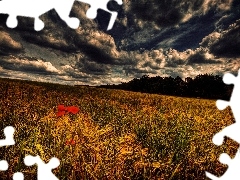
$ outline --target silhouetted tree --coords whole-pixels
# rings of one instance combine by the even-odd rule
[[[158,76],[154,77],[150,77],[147,75],[142,76],[140,79],[135,78],[127,83],[122,83],[119,85],[110,85],[100,86],[100,87],[120,89],[134,91],[138,92],[151,93],[170,95],[178,96],[191,97],[198,97],[212,99],[224,99],[228,100],[230,98],[233,86],[230,86],[223,83],[222,77],[217,75],[215,76],[211,74],[201,74],[193,78],[188,77],[183,80],[178,76],[175,78],[171,77],[162,77]]]

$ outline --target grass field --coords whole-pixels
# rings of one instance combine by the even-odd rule
[[[67,179],[71,180],[80,179],[106,179],[115,180],[122,179],[160,179],[164,180],[177,179],[206,179],[205,170],[220,177],[228,168],[218,161],[219,155],[224,152],[234,156],[239,145],[228,138],[220,148],[212,143],[212,137],[223,128],[234,122],[230,107],[222,112],[217,109],[214,100],[210,100],[154,95],[117,90],[100,89],[92,87],[74,87],[59,85],[35,83],[20,81],[13,81],[0,79],[0,139],[4,138],[3,129],[10,125],[14,127],[16,131],[14,135],[16,142],[15,146],[0,147],[0,159],[6,159],[9,164],[9,170],[0,172],[1,179],[11,179],[14,172],[22,172],[27,180],[36,178],[37,166],[28,167],[24,165],[23,158],[27,155],[39,155],[46,163],[53,157],[57,157],[60,161],[60,166],[52,171],[61,180]],[[66,106],[77,106],[80,110],[76,115],[70,114],[60,117],[56,117],[57,107],[60,103]],[[74,140],[72,144],[66,142]]]

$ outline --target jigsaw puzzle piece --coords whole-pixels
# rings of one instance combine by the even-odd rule
[[[6,25],[10,28],[16,28],[18,24],[17,16],[11,15],[9,15],[8,19],[7,17]]]
[[[238,134],[238,133],[240,129],[240,115],[239,111],[240,93],[240,70],[238,71],[238,75],[237,77],[232,74],[228,73],[227,73],[223,76],[223,80],[225,84],[234,84],[234,86],[230,100],[231,101],[218,100],[216,101],[216,105],[219,110],[223,110],[224,109],[228,106],[230,106],[232,110],[236,123],[233,123],[233,124],[226,127],[220,132],[216,134],[213,138],[213,143],[217,145],[221,145],[223,143],[224,137],[225,136],[226,136],[234,140],[240,144],[240,137]]]
[[[22,1],[14,0],[3,0],[1,1],[0,2],[0,13],[7,14],[9,14],[9,17],[7,19],[6,24],[9,28],[13,28],[17,27],[18,23],[17,16],[21,16],[35,18],[34,25],[35,30],[39,30],[43,29],[44,25],[43,21],[38,17],[50,10],[52,5],[51,0],[46,6],[47,1],[46,0],[42,0],[42,2],[29,0],[20,0]]]
[[[220,178],[208,172],[204,173],[206,174],[206,176],[212,180],[219,180]]]
[[[36,1],[30,0],[3,0],[1,1],[0,2],[0,13],[5,14],[9,14],[9,16],[6,23],[8,27],[13,28],[17,27],[18,23],[17,16],[20,16],[34,18],[34,28],[37,32],[38,31],[42,30],[44,27],[44,23],[39,17],[54,8],[62,20],[66,22],[68,26],[75,29],[78,28],[79,24],[80,21],[76,18],[72,17],[69,17],[70,12],[71,12],[74,1],[75,0],[34,0]]]
[[[14,12],[13,9],[14,9],[13,6],[10,5],[15,2],[13,0],[5,1],[7,0],[3,0],[1,1],[0,2],[0,13],[4,14],[8,14],[9,15],[7,19],[6,24],[9,28],[14,28],[16,27],[18,23],[17,16]]]
[[[8,169],[8,165],[7,161],[3,160],[0,160],[0,171],[6,171]]]
[[[222,145],[225,136],[230,138],[234,140],[235,141],[240,144],[240,138],[239,133],[240,127],[240,123],[234,123],[230,125],[225,128],[221,131],[215,134],[212,140],[214,144],[218,145],[218,146]]]
[[[55,9],[61,19],[65,21],[68,26],[73,29],[77,29],[78,28],[80,24],[80,20],[78,18],[74,17],[69,17],[71,11],[74,3],[74,0],[57,0],[57,3],[55,5]]]
[[[228,85],[233,84],[237,83],[236,82],[236,78],[233,74],[229,73],[225,73],[227,74],[224,74],[223,78],[223,82]]]
[[[229,165],[227,170],[221,177],[217,177],[212,174],[208,172],[206,172],[206,176],[211,179],[214,180],[239,180],[240,178],[240,173],[239,169],[240,161],[240,152],[239,148],[234,158],[232,160],[229,155],[225,153],[222,153],[219,158],[219,161],[223,164]]]
[[[239,69],[237,77],[230,73],[226,73],[223,77],[223,80],[225,84],[232,84],[234,85],[230,99],[230,101],[218,100],[217,99],[216,105],[219,110],[223,110],[224,109],[228,106],[230,106],[232,110],[235,120],[235,121],[240,123],[240,115],[239,111],[240,99],[240,69]],[[228,128],[227,126],[226,128]]]
[[[0,142],[0,147],[9,145],[13,145],[15,144],[14,137],[14,131],[15,131],[13,127],[12,126],[8,126],[4,128],[4,131],[5,139],[1,139]]]
[[[4,133],[5,139],[1,139],[0,142],[0,147],[11,145],[14,145],[15,144],[14,137],[14,131],[15,131],[13,127],[12,126],[8,126],[4,128]],[[8,165],[7,161],[3,160],[0,160],[0,170],[2,171],[6,171],[8,169]]]
[[[37,164],[38,168],[37,173],[38,180],[47,180],[45,179],[54,180],[58,180],[58,178],[53,174],[51,170],[59,166],[60,165],[60,161],[56,158],[55,157],[51,158],[51,160],[46,164],[43,162],[39,156],[33,156],[29,155],[25,157],[24,160],[25,165],[30,166]]]
[[[13,175],[13,180],[24,180],[24,177],[23,173],[19,172],[15,173]]]
[[[239,69],[237,77],[229,73],[227,73],[223,76],[223,80],[225,84],[234,84],[233,92],[229,101],[218,100],[216,103],[218,109],[222,110],[229,106],[231,107],[234,117],[236,122],[226,127],[221,131],[218,133],[214,135],[212,142],[217,145],[222,145],[225,136],[230,138],[239,143],[240,145],[240,138],[239,134],[240,126],[240,115],[239,111],[240,93],[240,69]],[[228,168],[226,172],[221,177],[217,177],[213,175],[210,173],[206,172],[206,176],[212,179],[213,180],[221,179],[222,180],[226,180],[230,179],[232,180],[236,180],[240,179],[240,173],[239,169],[240,163],[240,149],[238,149],[237,153],[233,159],[231,159],[229,155],[225,153],[221,154],[219,160],[222,164],[224,164],[228,165]]]
[[[110,0],[97,0],[99,1],[93,0],[78,0],[78,1],[89,4],[90,6],[90,7],[87,12],[86,15],[88,18],[92,19],[96,18],[97,14],[97,10],[100,9],[101,9],[111,14],[110,22],[109,22],[107,30],[113,29],[112,28],[113,26],[118,14],[117,12],[110,11],[107,6],[107,5],[109,1]],[[114,0],[120,5],[122,5],[122,0]]]
[[[219,110],[223,110],[228,106],[231,104],[227,101],[223,100],[217,100],[216,103],[216,105]]]

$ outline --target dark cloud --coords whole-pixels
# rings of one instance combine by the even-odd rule
[[[61,75],[61,79],[63,75],[64,76],[70,77],[74,79],[76,78],[79,79],[87,79],[91,78],[91,75],[88,75],[88,74],[81,71],[81,69],[75,69],[72,67],[68,65],[62,67],[63,69],[63,73]]]
[[[206,36],[215,30],[223,27],[228,26],[237,19],[240,15],[239,8],[236,8],[240,1],[236,0],[221,1],[211,0],[205,0],[200,2],[194,1],[187,1],[182,0],[178,1],[171,0],[165,2],[170,4],[167,5],[169,11],[173,8],[173,4],[176,5],[177,9],[182,12],[184,16],[182,20],[175,24],[171,25],[165,25],[164,27],[164,21],[161,21],[163,25],[156,24],[157,22],[157,16],[161,15],[161,12],[165,16],[168,14],[164,12],[166,11],[160,11],[162,7],[157,4],[166,3],[162,1],[145,1],[151,6],[155,6],[155,8],[159,8],[159,12],[151,14],[151,8],[149,11],[147,8],[143,11],[141,11],[134,13],[131,10],[131,5],[135,3],[137,7],[144,3],[146,3],[142,0],[138,1],[130,2],[126,1],[125,10],[125,15],[122,19],[122,23],[126,25],[127,29],[121,38],[125,39],[117,43],[121,45],[121,49],[129,51],[133,51],[141,48],[147,50],[162,48],[164,49],[173,48],[182,51],[191,48],[191,49],[199,47],[199,42],[201,42],[202,38]],[[183,6],[187,2],[189,9],[187,10],[182,10],[179,6]],[[149,21],[144,20],[138,16],[150,17]],[[194,2],[197,4],[203,4],[201,5],[194,5]]]
[[[19,24],[17,28],[13,29],[7,28],[5,24],[7,15],[0,15],[0,26],[3,30],[0,29],[0,55],[4,54],[6,56],[0,56],[0,74],[5,75],[7,71],[11,72],[10,76],[18,77],[18,74],[25,74],[20,77],[33,79],[39,77],[47,81],[53,80],[53,81],[89,84],[96,84],[116,82],[117,83],[147,74],[151,75],[192,77],[200,73],[209,72],[220,72],[231,69],[235,71],[239,66],[236,62],[236,57],[239,57],[239,20],[235,24],[224,30],[223,28],[235,21],[240,9],[235,7],[238,0],[234,1],[232,8],[234,12],[229,11],[233,0],[194,0],[190,1],[184,0],[132,0],[134,1],[124,0],[123,8],[118,7],[119,15],[114,27],[111,31],[106,31],[107,25],[109,21],[109,14],[105,12],[99,11],[98,17],[94,20],[87,19],[85,14],[89,6],[83,3],[75,2],[74,6],[69,16],[78,17],[81,23],[79,28],[75,30],[68,27],[65,22],[61,20],[57,13],[53,10],[41,16],[45,24],[44,30],[38,32],[34,31],[34,19],[19,17]],[[229,58],[233,59],[229,66],[222,63]],[[33,78],[32,74],[37,74]],[[15,75],[12,71],[16,71]],[[116,8],[110,7],[115,10]]]
[[[23,39],[29,43],[35,44],[44,47],[48,47],[65,52],[69,53],[72,52],[76,52],[77,48],[75,47],[64,38],[64,34],[60,34],[59,32],[54,34],[55,35],[49,34],[42,34],[44,33],[39,34],[35,32],[33,33],[35,34],[30,34],[27,32],[23,33],[22,34]]]
[[[2,59],[0,61],[0,66],[5,69],[10,70],[26,72],[30,72],[38,74],[46,74],[44,75],[53,74],[57,74],[58,72],[58,70],[49,62],[45,62],[42,60],[35,60],[29,61],[30,58],[27,57],[23,58],[17,58],[13,56],[8,57],[10,58]]]
[[[81,59],[80,61],[76,63],[75,68],[76,68],[81,72],[83,72],[87,74],[100,75],[105,75],[109,73],[110,72],[110,68],[106,65],[94,62],[95,61],[91,61],[88,59]]]
[[[215,43],[216,43],[221,36],[221,33],[217,32],[213,32],[211,33],[207,36],[203,38],[201,43],[198,44],[205,48],[209,48]]]
[[[130,3],[130,7],[129,12],[132,12],[137,18],[137,19],[149,22],[154,22],[152,23],[159,25],[157,26],[163,27],[175,25],[179,23],[183,20],[186,15],[188,11],[198,10],[203,4],[204,0],[184,1],[176,1],[172,0],[168,1],[162,0],[139,0],[137,1],[131,1]]]
[[[23,49],[21,43],[15,40],[11,37],[9,33],[5,32],[3,28],[1,28],[0,31],[0,54],[5,55],[16,53],[20,53]]]
[[[211,44],[210,49],[211,52],[216,55],[222,57],[240,57],[240,20],[237,21],[237,22],[231,25],[228,29],[229,30],[224,31],[221,35],[215,42]]]
[[[82,42],[78,41],[78,46],[81,52],[85,54],[88,58],[96,62],[103,64],[114,64],[114,60],[113,57],[112,57],[105,51],[104,47],[100,48],[102,47],[98,47],[95,45],[96,46],[89,44],[85,43],[87,42]]]
[[[176,7],[176,5],[172,6],[171,3],[171,1],[163,1],[151,0],[145,1],[141,0],[143,1],[131,1],[131,9],[130,11],[136,15],[138,19],[140,19],[144,21],[153,22],[162,27],[163,26],[168,26],[177,24],[182,20],[184,16]]]
[[[74,30],[70,28],[57,16],[55,11],[51,11],[43,15],[42,19],[44,20],[45,25],[44,29],[38,32],[33,30],[33,27],[24,30],[19,33],[24,41],[44,47],[48,47],[68,53],[75,52],[77,49],[74,44],[75,43],[72,43],[76,34],[75,30]],[[29,23],[26,18],[20,18],[23,19],[21,24],[19,24],[19,28],[24,27],[29,27],[29,25],[27,26],[27,22]]]
[[[48,47],[69,53],[70,52],[75,52],[80,48],[74,45],[74,39],[79,35],[75,30],[68,27],[66,23],[59,17],[55,10],[52,10],[39,17],[42,19],[45,25],[44,29],[37,33],[34,29],[34,18],[22,17],[18,17],[18,26],[12,30],[16,32],[21,36],[24,41],[44,47]],[[96,28],[98,24],[92,20],[87,19],[85,14],[87,9],[86,10],[87,5],[82,3],[75,3],[70,14],[70,15],[78,18],[81,20],[80,25],[87,29],[90,28]],[[6,15],[0,15],[0,20],[3,16],[4,21],[0,21],[0,26],[6,27]]]
[[[58,16],[55,11],[51,11],[42,16],[45,23],[45,27],[42,31],[38,32],[32,30],[26,29],[20,32],[19,33],[24,41],[46,48],[48,47],[53,49],[67,53],[81,53],[85,55],[89,59],[96,62],[104,64],[115,64],[114,60],[116,56],[112,54],[116,49],[115,43],[113,38],[109,35],[104,33],[97,29],[97,23],[90,20],[86,20],[85,13],[85,6],[81,4],[76,4],[76,7],[73,8],[73,12],[74,16],[79,17],[81,25],[80,25],[79,29],[75,30],[68,27]],[[18,28],[30,25],[25,23],[26,18],[20,18],[21,22]],[[16,29],[17,32],[20,29]]]
[[[206,54],[199,53],[195,53],[197,54],[191,55],[188,59],[188,63],[186,64],[215,64],[220,63],[222,62],[210,59],[207,59],[205,55]]]
[[[220,10],[229,10],[231,6],[232,0],[226,1],[222,1],[208,0],[210,1],[202,0],[190,0],[192,1],[184,0],[167,0],[169,1],[163,0],[137,0],[131,1],[125,0],[126,4],[125,8],[127,12],[131,13],[138,20],[136,21],[141,21],[156,24],[157,26],[164,27],[176,25],[182,22],[185,22],[195,15],[201,15],[208,11],[212,8]]]
[[[201,47],[194,50],[188,50],[184,52],[185,56],[184,55],[184,59],[187,65],[202,64],[217,64],[222,63],[222,61],[217,59],[216,59],[214,55],[210,53],[208,48]]]

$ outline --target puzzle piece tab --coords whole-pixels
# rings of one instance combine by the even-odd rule
[[[12,126],[8,126],[4,128],[4,131],[5,139],[0,140],[0,147],[9,145],[13,145],[15,144],[14,137],[14,131],[15,131],[13,127]]]
[[[217,100],[216,104],[219,110],[223,110],[224,109],[228,106],[230,106],[232,110],[236,122],[240,122],[239,104],[240,100],[240,70],[239,68],[238,75],[236,78],[233,74],[227,73],[223,76],[223,80],[225,84],[229,84],[227,85],[233,84],[234,86],[230,100],[231,101]]]
[[[19,0],[2,0],[0,3],[0,14],[9,14],[9,16],[6,23],[9,28],[13,28],[17,27],[18,23],[17,16],[29,17],[35,19],[34,24],[34,28],[37,32],[44,28],[44,23],[39,17],[49,11],[55,9],[61,19],[66,22],[69,27],[75,29],[79,27],[80,22],[78,18],[70,17],[69,16],[70,13],[75,0]],[[118,13],[116,12],[110,11],[107,7],[109,0],[78,0],[78,1],[86,3],[91,6],[86,14],[88,18],[92,19],[96,18],[98,9],[102,9],[111,14],[111,18],[108,26],[108,30],[112,29],[114,23],[117,17]],[[120,5],[122,5],[122,0],[114,0]]]
[[[101,9],[111,14],[111,18],[109,23],[108,26],[107,30],[113,29],[112,28],[113,26],[118,14],[119,13],[111,11],[107,8],[107,4],[109,3],[109,0],[77,0],[77,1],[89,4],[90,6],[90,7],[87,12],[86,15],[88,18],[92,19],[96,18],[97,14],[97,10],[100,9]],[[122,0],[114,0],[120,5],[122,5]]]
[[[5,139],[0,140],[0,147],[11,145],[14,145],[15,144],[14,137],[14,131],[15,131],[13,127],[12,126],[8,126],[4,128],[4,133]],[[7,161],[4,160],[0,160],[0,171],[6,171],[8,169],[8,165]]]
[[[13,180],[24,180],[24,177],[23,173],[19,172],[15,173],[13,175]]]
[[[240,144],[240,135],[238,134],[240,130],[240,115],[239,111],[240,99],[240,69],[238,72],[238,76],[236,77],[233,75],[229,73],[228,73],[223,76],[223,80],[225,84],[234,84],[234,86],[230,100],[231,101],[217,100],[216,105],[220,111],[221,110],[225,109],[228,106],[230,106],[232,110],[233,114],[234,117],[236,122],[233,124],[226,127],[221,131],[214,136],[213,139],[213,143],[217,145],[221,145],[223,143],[224,137],[225,136],[226,136],[234,140]]]
[[[74,1],[75,0],[22,0],[4,0],[0,1],[0,13],[5,14],[9,14],[9,16],[6,23],[8,27],[13,28],[15,28],[18,24],[17,16],[21,16],[26,17],[35,18],[34,27],[35,31],[39,31],[44,28],[44,24],[42,20],[39,19],[40,16],[52,9],[55,9],[61,19],[65,21],[69,27],[75,29],[79,27],[79,19],[71,17],[69,17],[70,12],[72,8]]]
[[[228,165],[228,169],[227,170],[221,177],[217,177],[213,175],[210,173],[206,172],[206,176],[209,178],[213,180],[239,180],[240,178],[240,173],[239,169],[240,165],[240,150],[239,148],[234,158],[232,160],[228,154],[224,153],[221,154],[219,160],[222,164],[224,164]]]
[[[233,114],[234,117],[236,122],[226,127],[222,130],[213,136],[213,143],[219,146],[222,145],[225,136],[230,138],[239,143],[240,145],[240,134],[239,136],[240,128],[240,113],[239,109],[240,101],[240,69],[239,69],[237,77],[229,73],[228,73],[223,76],[223,80],[225,84],[234,84],[234,86],[230,100],[231,101],[217,100],[216,105],[220,111],[221,110],[222,110],[229,106],[231,107]],[[236,180],[240,179],[240,170],[239,172],[240,164],[240,148],[239,148],[234,158],[232,159],[225,153],[221,154],[220,159],[219,159],[221,163],[229,165],[228,166],[228,168],[224,175],[220,177],[217,177],[207,172],[206,171],[206,176],[212,179],[213,180],[221,179],[222,180],[226,180],[230,179],[232,180]]]
[[[58,178],[53,174],[51,170],[59,166],[60,165],[60,161],[56,158],[55,157],[50,159],[49,163],[45,164],[41,159],[39,156],[33,156],[29,155],[25,157],[24,160],[25,165],[30,166],[37,164],[38,168],[37,172],[37,176],[38,180],[58,180]]]
[[[8,169],[8,165],[7,161],[3,160],[0,160],[0,171],[6,171]]]

